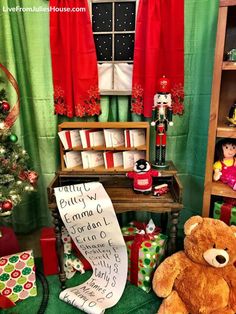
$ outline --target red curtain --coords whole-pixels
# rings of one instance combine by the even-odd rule
[[[88,7],[87,0],[50,0],[51,11],[50,12],[50,38],[53,78],[54,90],[55,113],[72,117],[77,116],[81,117],[87,115],[92,116],[100,113],[100,99],[98,87],[98,74],[96,53]]]
[[[140,0],[136,25],[136,32],[134,54],[133,83],[132,92],[132,111],[138,114],[142,114],[146,117],[151,117],[152,113],[153,99],[154,95],[157,91],[158,80],[163,74],[170,79],[173,90],[177,94],[182,96],[182,93],[184,81],[184,0]],[[181,108],[176,108],[177,111]]]

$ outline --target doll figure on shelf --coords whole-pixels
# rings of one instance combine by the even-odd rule
[[[154,97],[154,104],[152,108],[152,119],[151,126],[155,126],[156,132],[156,140],[155,161],[153,166],[157,168],[167,168],[167,165],[165,164],[166,152],[166,143],[167,137],[166,133],[168,128],[168,125],[173,126],[172,117],[172,113],[173,113],[171,97],[170,88],[170,80],[164,76],[158,80],[158,90]]]
[[[156,177],[161,175],[160,174],[157,170],[152,170],[149,162],[144,159],[139,159],[139,160],[135,162],[134,166],[133,171],[129,171],[126,175],[128,178],[133,179],[133,189],[135,193],[139,193],[148,194],[152,191],[152,181],[153,183],[152,177]]]
[[[215,155],[215,160],[216,160],[213,166],[214,173],[213,176],[214,181],[218,181],[219,180],[228,185],[234,190],[236,190],[236,139],[222,139],[216,144]]]
[[[234,102],[234,103],[231,107],[229,111],[229,113],[227,117],[227,119],[230,123],[229,122],[229,126],[236,127],[236,102]]]

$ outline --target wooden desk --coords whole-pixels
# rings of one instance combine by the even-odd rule
[[[162,176],[154,179],[153,184],[155,185],[163,183],[168,183],[169,189],[168,193],[158,197],[152,195],[136,194],[132,188],[132,181],[127,178],[124,173],[122,174],[117,173],[112,175],[110,174],[84,173],[72,173],[58,172],[48,187],[48,194],[49,208],[51,209],[55,227],[57,248],[57,252],[60,270],[59,276],[63,290],[65,287],[65,283],[66,279],[63,262],[63,247],[61,241],[61,232],[62,222],[55,200],[54,189],[55,187],[88,182],[97,181],[101,182],[109,195],[113,204],[116,213],[122,213],[132,211],[142,211],[162,214],[162,228],[166,231],[166,225],[169,217],[170,222],[168,248],[168,254],[171,254],[176,251],[177,230],[180,211],[183,207],[182,202],[182,186],[176,175],[176,170],[172,169],[163,171]]]

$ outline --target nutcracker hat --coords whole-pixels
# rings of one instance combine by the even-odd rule
[[[170,80],[163,75],[158,81],[157,88],[157,92],[160,93],[170,93]]]

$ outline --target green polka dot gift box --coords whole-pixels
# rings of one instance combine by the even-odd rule
[[[129,226],[122,228],[122,233],[126,242],[127,249],[128,255],[128,275],[127,279],[133,284],[148,292],[151,290],[152,282],[152,278],[154,271],[159,264],[165,256],[165,252],[167,241],[167,235],[161,234],[158,228],[154,228],[151,232],[147,232],[146,226],[141,231],[140,224],[133,223]]]
[[[0,294],[14,302],[25,299],[31,296],[36,296],[37,294],[36,284],[34,259],[32,249],[27,251],[18,253],[11,255],[5,256],[0,258]]]

